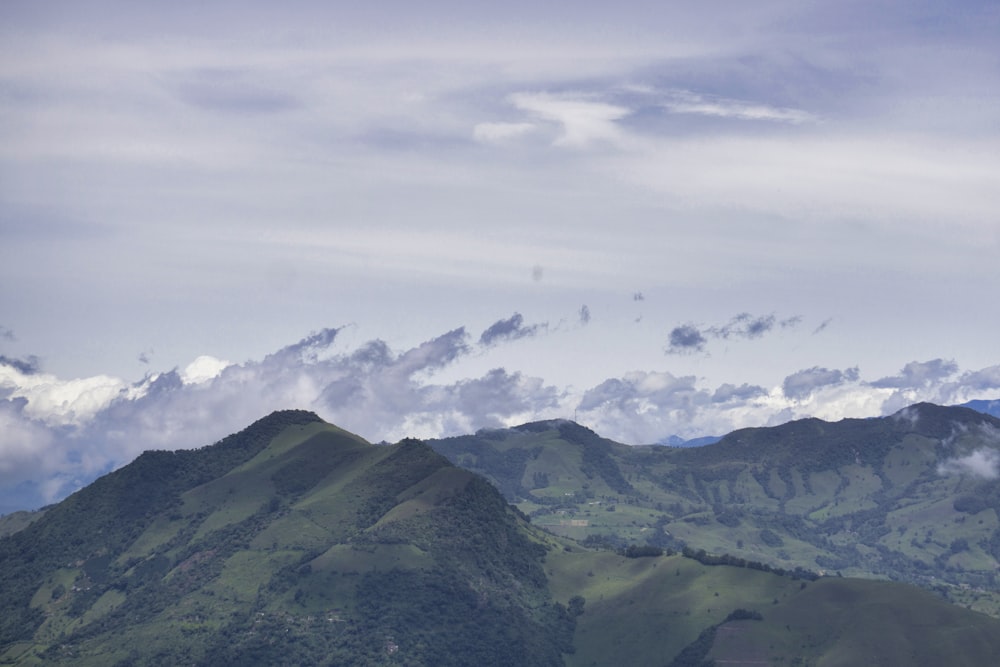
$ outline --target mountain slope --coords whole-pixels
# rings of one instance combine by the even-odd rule
[[[718,558],[699,550],[661,555],[655,549],[595,550],[536,529],[483,478],[454,466],[422,442],[407,440],[392,446],[374,446],[305,412],[278,412],[213,446],[190,452],[151,452],[52,507],[26,527],[0,541],[0,664],[29,665],[617,665],[701,665],[707,658],[728,664],[752,657],[775,664],[858,665],[858,656],[876,655],[873,665],[939,665],[923,657],[947,655],[952,665],[983,665],[983,656],[1000,654],[1000,621],[959,608],[909,586],[838,578],[814,579],[737,558]],[[529,426],[510,435],[548,437],[559,456],[577,461],[575,473],[604,493],[643,494],[650,483],[634,463],[618,467],[622,447],[567,421]],[[530,460],[545,459],[543,446]]]
[[[685,545],[769,563],[776,566],[909,581],[931,588],[945,585],[952,600],[1000,615],[997,574],[1000,560],[1000,420],[965,408],[919,404],[882,419],[847,419],[833,424],[812,418],[769,428],[745,429],[729,434],[716,443],[695,448],[629,447],[601,439],[581,426],[565,422],[543,422],[428,443],[456,463],[488,477],[535,522],[557,533],[593,543],[646,543],[677,548]]]
[[[574,550],[551,553],[547,561],[553,593],[571,609],[583,609],[576,621],[576,652],[565,657],[569,667],[596,665],[628,665],[638,667],[681,667],[707,664],[726,665],[789,665],[834,667],[879,666],[937,667],[941,665],[977,667],[992,664],[1000,653],[999,620],[955,606],[928,592],[904,584],[832,577],[809,581],[748,568],[707,565],[680,555],[656,558],[628,558],[609,552]]]
[[[546,549],[488,483],[446,461],[416,440],[385,447],[371,445],[304,412],[276,413],[212,447],[192,452],[150,452],[50,509],[43,518],[0,543],[4,661],[22,664],[359,664],[370,659],[374,664],[402,650],[413,664],[465,664],[465,658],[486,664],[556,665],[572,640],[572,622],[563,608],[550,602],[541,562]]]

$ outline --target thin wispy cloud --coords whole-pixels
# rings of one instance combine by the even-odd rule
[[[815,335],[820,333],[826,330],[833,322],[833,318],[828,318],[823,321],[811,332]]]
[[[509,100],[517,108],[540,120],[557,124],[560,129],[559,134],[553,143],[557,146],[576,148],[584,148],[599,143],[607,143],[614,144],[620,141],[624,136],[617,122],[631,113],[628,108],[604,102],[587,95],[570,93],[524,92],[511,95]]]
[[[534,336],[547,327],[547,323],[538,323],[530,325],[525,325],[523,316],[519,313],[515,312],[511,317],[499,320],[483,331],[479,339],[480,344],[488,346],[504,340],[514,340]],[[585,311],[581,311],[581,321],[585,312],[589,322],[589,310],[584,306]]]
[[[718,96],[706,95],[687,90],[673,90],[666,94],[667,100],[662,103],[664,108],[673,113],[692,114],[724,118],[732,118],[742,120],[779,122],[796,124],[818,122],[819,118],[813,114],[800,109],[777,107]]]
[[[719,339],[723,340],[738,339],[750,340],[760,338],[769,333],[777,327],[781,329],[789,329],[798,326],[802,320],[801,316],[794,316],[780,320],[773,314],[757,316],[745,312],[736,315],[724,324],[707,326],[701,326],[691,323],[677,326],[670,331],[666,354],[684,354],[704,352],[710,339]]]
[[[473,136],[478,141],[486,143],[501,143],[513,140],[535,132],[539,127],[533,123],[521,122],[514,123],[504,122],[483,122],[475,125],[473,129]]]
[[[736,338],[744,338],[751,339],[758,338],[773,329],[777,321],[775,315],[755,316],[748,313],[742,313],[733,317],[730,321],[723,325],[710,327],[708,331],[712,336],[723,339]]]

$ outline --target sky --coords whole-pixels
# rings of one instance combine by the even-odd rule
[[[884,415],[921,400],[949,403],[1000,396],[1000,280],[1000,5],[994,2],[507,2],[130,2],[5,0],[0,6],[0,512],[49,504],[146,450],[205,446],[278,408],[305,408],[374,442],[451,435],[551,418],[570,418],[622,443],[639,444],[709,435],[812,416],[830,420]]]

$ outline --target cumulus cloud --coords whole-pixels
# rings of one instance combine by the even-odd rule
[[[0,355],[0,365],[12,368],[23,374],[28,375],[37,373],[40,369],[40,362],[37,356],[31,355],[24,359],[11,358],[4,355]]]
[[[905,365],[898,375],[882,378],[873,382],[868,386],[892,393],[884,401],[883,410],[888,413],[902,409],[915,402],[924,401],[947,405],[964,403],[975,399],[992,398],[1000,388],[1000,365],[959,373],[958,365],[953,361],[935,359],[924,362],[911,362]]]
[[[692,376],[677,377],[667,372],[632,372],[621,378],[610,379],[587,391],[579,403],[578,409],[585,411],[612,405],[620,407],[640,401],[661,407],[669,405],[676,406],[678,397],[682,402],[691,403],[691,397],[700,393],[695,387],[696,378]]]
[[[102,375],[69,380],[63,380],[51,374],[39,372],[27,372],[15,366],[0,365],[0,394],[13,399],[22,398],[27,400],[24,409],[26,416],[52,426],[78,425],[88,420],[104,408],[116,397],[127,390],[127,384],[118,378]]]
[[[746,384],[739,386],[724,384],[714,391],[699,386],[695,376],[676,376],[668,372],[642,372],[636,371],[617,378],[610,378],[583,393],[576,407],[577,418],[603,435],[632,444],[657,442],[669,435],[694,437],[726,432],[748,425],[760,425],[760,422],[747,422],[747,414],[756,410],[758,419],[772,412],[764,403],[769,393],[764,388]]]
[[[510,318],[498,320],[485,330],[481,335],[479,341],[483,346],[488,346],[502,340],[513,340],[533,336],[546,326],[546,324],[536,324],[525,326],[523,322],[523,316],[519,313],[515,312]]]
[[[221,360],[211,356],[203,355],[198,357],[184,368],[180,375],[181,380],[186,384],[196,384],[208,381],[218,376],[227,367],[231,365],[231,362]]]
[[[745,401],[765,396],[769,393],[765,388],[756,385],[752,385],[745,383],[739,386],[728,383],[724,383],[718,387],[712,395],[712,403],[725,403],[735,401]]]
[[[537,333],[543,325],[526,325],[517,313],[490,326],[476,344],[464,328],[457,328],[402,350],[376,338],[342,350],[338,329],[324,329],[258,359],[236,364],[210,356],[200,356],[185,366],[147,376],[132,384],[106,375],[65,380],[44,372],[27,373],[12,365],[0,365],[0,511],[40,505],[58,499],[106,471],[127,462],[146,449],[172,449],[204,446],[279,408],[304,408],[371,440],[446,436],[554,417],[572,417],[605,436],[631,444],[657,442],[670,435],[690,437],[726,433],[737,428],[770,425],[808,416],[832,419],[890,414],[886,397],[906,395],[916,401],[971,393],[997,386],[999,366],[959,374],[952,361],[911,362],[894,378],[865,383],[856,367],[842,370],[813,367],[787,376],[781,386],[770,389],[746,382],[704,386],[698,377],[661,371],[635,371],[580,389],[560,387],[512,368],[496,367],[484,373],[454,375],[455,364],[481,358],[482,345],[493,346]],[[941,469],[949,473],[991,470],[992,455],[982,452],[956,459]],[[731,336],[751,336],[758,318],[735,318],[729,323]],[[695,326],[674,342],[697,347],[707,340]]]
[[[1000,389],[1000,365],[995,365],[976,371],[967,373],[962,375],[958,383],[965,391],[974,391],[995,390]]]
[[[801,370],[786,377],[782,384],[782,390],[785,396],[791,399],[798,400],[806,399],[819,389],[859,380],[859,371],[857,367],[841,370],[817,367]]]
[[[915,361],[907,363],[898,375],[882,378],[871,383],[874,387],[902,389],[927,386],[955,374],[959,368],[954,361],[946,361],[939,358],[924,362]]]
[[[0,366],[0,480],[5,490],[21,489],[19,507],[35,506],[58,499],[102,473],[131,460],[144,450],[188,448],[205,445],[240,429],[274,409],[310,408],[329,420],[373,440],[454,435],[488,425],[512,425],[511,421],[526,421],[557,405],[563,394],[540,379],[496,368],[483,376],[436,384],[435,375],[471,351],[465,328],[459,328],[398,352],[381,340],[371,340],[346,353],[332,350],[338,330],[325,329],[259,359],[238,364],[202,355],[183,368],[150,375],[133,384],[105,376],[64,381],[49,374],[28,375],[8,366]],[[513,327],[494,341],[531,330],[513,317]],[[0,511],[15,508],[0,492]]]
[[[703,333],[694,324],[686,324],[673,328],[669,335],[668,347],[665,351],[669,354],[675,354],[699,352],[703,350],[707,340]]]
[[[473,426],[484,427],[496,427],[509,424],[511,415],[523,415],[526,422],[541,410],[557,407],[561,396],[555,387],[547,385],[540,379],[527,377],[520,373],[511,373],[498,367],[480,378],[461,381],[446,391],[449,396],[455,400],[449,403],[452,410],[466,417],[466,432],[474,430]]]
[[[954,475],[966,476],[981,479],[992,480],[1000,477],[1000,453],[993,449],[984,447],[979,448],[964,456],[949,459],[939,464],[937,470],[939,474],[947,476]]]

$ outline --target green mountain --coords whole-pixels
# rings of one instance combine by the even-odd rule
[[[571,645],[573,624],[565,609],[552,601],[542,564],[547,537],[531,527],[483,479],[454,466],[417,441],[377,447],[303,412],[279,412],[211,447],[194,451],[148,452],[48,510],[42,518],[0,542],[0,663],[93,665],[138,664],[397,664],[388,658],[405,651],[405,664],[448,665],[470,664],[557,665]]]
[[[1000,420],[966,408],[918,404],[884,419],[846,419],[834,424],[811,418],[770,428],[740,429],[716,443],[695,448],[631,447],[607,440],[573,422],[551,421],[427,442],[455,463],[486,476],[537,525],[590,544],[646,543],[666,547],[699,549],[767,563],[775,567],[912,582],[945,593],[951,600],[1000,616],[997,573],[1000,558]]]
[[[0,541],[0,665],[611,665],[681,666],[740,663],[788,665],[982,665],[1000,653],[1000,622],[908,585],[833,577],[816,579],[744,559],[715,557],[703,551],[665,552],[655,548],[592,549],[535,527],[482,477],[457,467],[419,441],[374,446],[303,411],[277,412],[212,446],[189,451],[147,453],[54,506]],[[595,492],[640,495],[648,482],[617,463],[618,447],[573,424],[528,425],[519,433],[550,440],[555,453],[575,451],[577,467]],[[544,446],[531,461],[546,457]]]

